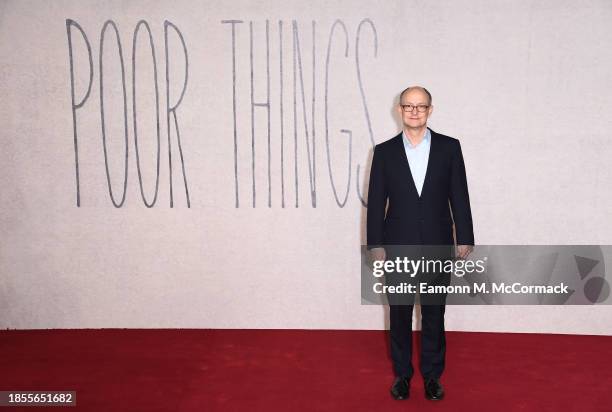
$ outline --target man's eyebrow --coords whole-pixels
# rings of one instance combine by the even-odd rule
[[[403,105],[407,105],[409,104],[414,106],[415,105],[427,105],[429,104],[425,102],[415,103],[408,102],[405,102],[401,104]]]

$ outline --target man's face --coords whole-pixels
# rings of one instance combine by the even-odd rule
[[[405,93],[400,104],[397,109],[403,123],[404,127],[411,128],[419,128],[424,127],[427,123],[427,121],[433,110],[433,106],[430,105],[427,94],[423,91],[419,89],[414,89]],[[404,111],[409,109],[408,108],[404,109],[401,105],[412,105],[412,111]]]

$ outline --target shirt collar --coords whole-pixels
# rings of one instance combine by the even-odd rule
[[[430,142],[431,138],[431,134],[429,128],[426,128],[423,139],[422,140],[417,146],[414,146],[407,137],[404,130],[402,128],[402,139],[404,143],[404,145],[410,148],[414,148],[419,147],[424,143],[427,144]]]

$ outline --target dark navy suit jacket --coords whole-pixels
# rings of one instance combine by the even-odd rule
[[[456,244],[461,245],[474,245],[473,227],[465,168],[459,140],[435,132],[429,128],[431,135],[431,142],[429,158],[421,196],[417,192],[406,155],[401,133],[389,140],[375,146],[369,180],[367,216],[367,241],[368,249],[385,245],[453,245],[453,222],[455,226]]]

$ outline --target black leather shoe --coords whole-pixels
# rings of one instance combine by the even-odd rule
[[[442,400],[444,397],[444,390],[438,378],[426,378],[424,381],[425,397],[430,400]]]
[[[409,398],[410,388],[410,378],[400,377],[396,377],[390,391],[392,396],[396,400],[403,400]]]

